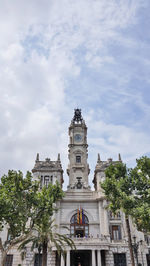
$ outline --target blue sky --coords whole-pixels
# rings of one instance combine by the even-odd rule
[[[136,158],[145,155],[150,156],[150,94],[149,90],[150,80],[150,15],[150,2],[146,0],[58,0],[18,1],[2,0],[0,12],[0,86],[1,97],[0,104],[0,120],[1,124],[0,137],[0,175],[7,173],[8,169],[32,170],[36,154],[39,151],[41,160],[49,157],[54,161],[60,152],[64,170],[65,188],[68,181],[66,170],[68,162],[68,127],[73,116],[74,108],[80,107],[88,128],[89,160],[91,171],[89,179],[92,180],[98,151],[101,155],[101,159],[106,160],[111,157],[115,160],[119,157],[117,153],[121,153],[123,161],[129,166],[134,166]]]

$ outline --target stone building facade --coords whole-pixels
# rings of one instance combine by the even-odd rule
[[[56,266],[127,266],[131,266],[130,256],[128,246],[124,214],[119,212],[115,217],[107,208],[107,202],[99,183],[105,179],[105,170],[110,163],[117,163],[111,159],[102,162],[98,153],[97,163],[95,169],[93,181],[94,185],[94,191],[90,189],[88,178],[90,171],[88,161],[87,127],[82,117],[80,109],[75,109],[74,116],[69,127],[69,148],[68,153],[69,163],[67,171],[69,178],[69,182],[65,196],[61,201],[56,204],[59,210],[55,215],[55,220],[58,227],[58,232],[67,235],[73,239],[76,246],[76,250],[72,250],[68,247],[66,247],[66,257],[58,256],[56,249],[53,246],[53,251],[48,254],[48,258],[47,265]],[[56,180],[63,186],[63,170],[62,168],[59,153],[56,161],[52,161],[48,158],[44,161],[40,161],[38,154],[32,171],[35,179],[40,178],[41,183],[41,187],[50,183],[55,184]],[[137,256],[135,259],[137,266],[140,262],[142,266],[150,266],[150,260],[149,249],[150,239],[142,233],[137,231],[131,222],[131,229],[132,237],[136,236],[136,242],[133,243]],[[26,257],[24,261],[21,261],[17,250],[10,250],[10,256],[13,256],[12,264],[6,264],[8,265],[17,266],[19,263],[23,266],[37,266],[43,254],[39,255],[36,250],[33,253],[28,247]],[[119,155],[118,161],[121,161],[121,156]],[[69,231],[63,227],[69,227]]]

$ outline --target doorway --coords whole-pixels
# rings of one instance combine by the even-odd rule
[[[114,253],[114,266],[126,266],[127,265],[126,262],[126,254],[124,253]]]
[[[75,236],[77,237],[81,237],[82,239],[85,235],[84,230],[82,228],[80,229],[81,228],[75,230]]]
[[[147,262],[147,266],[150,266],[150,254],[146,254]]]
[[[91,261],[91,251],[89,250],[74,250],[76,251],[71,251],[71,266],[79,266],[77,265],[86,266],[92,266]]]

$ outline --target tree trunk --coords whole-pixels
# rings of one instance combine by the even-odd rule
[[[7,254],[5,251],[2,251],[2,259],[1,263],[3,263],[0,265],[5,266]]]
[[[42,266],[47,266],[47,244],[48,243],[44,242],[42,248],[42,252],[43,250],[42,255]]]
[[[133,251],[132,245],[131,234],[129,221],[129,217],[127,215],[125,218],[127,231],[128,239],[128,244],[130,253],[131,261],[131,265],[134,266],[135,266],[134,256]]]

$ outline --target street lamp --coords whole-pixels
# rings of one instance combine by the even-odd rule
[[[142,265],[138,263],[138,254],[139,244],[141,244],[141,246],[143,241],[142,240],[138,241],[136,241],[136,237],[134,234],[133,239],[133,244],[132,245],[136,260],[137,264],[137,266],[138,266]]]

